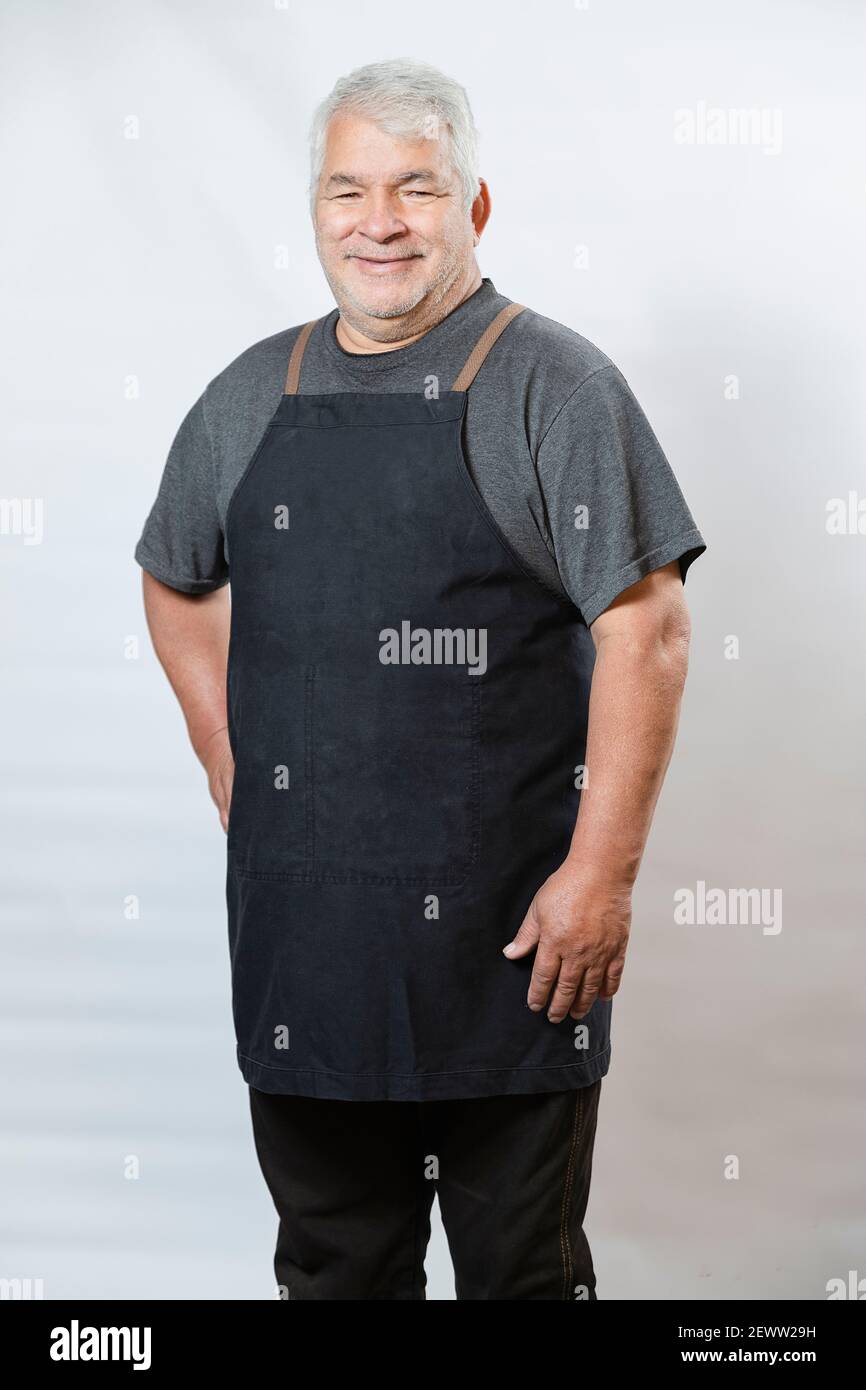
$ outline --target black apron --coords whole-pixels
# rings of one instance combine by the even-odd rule
[[[568,852],[579,803],[576,769],[584,763],[594,644],[576,609],[528,573],[503,536],[468,473],[461,442],[468,387],[499,335],[523,306],[510,303],[489,325],[451,389],[433,400],[420,393],[298,394],[303,351],[316,320],[302,329],[291,355],[284,394],[231,500],[226,526],[232,600],[227,719],[236,768],[228,827],[227,905],[237,1059],[245,1081],[263,1091],[347,1100],[431,1100],[572,1089],[595,1081],[609,1066],[611,1001],[597,1001],[585,1019],[554,1024],[525,1004],[534,954],[516,963],[503,956],[536,891]]]

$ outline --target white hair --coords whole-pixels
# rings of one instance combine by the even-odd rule
[[[328,123],[339,112],[349,111],[364,116],[393,137],[409,141],[443,137],[448,143],[448,158],[462,188],[464,211],[468,212],[478,193],[478,138],[465,88],[432,66],[408,59],[393,59],[357,68],[338,80],[331,92],[315,110],[310,130],[311,177],[309,191],[311,211],[315,211],[316,192],[323,167]]]

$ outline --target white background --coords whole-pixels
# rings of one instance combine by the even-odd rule
[[[468,88],[494,208],[478,259],[501,292],[579,330],[617,361],[653,423],[709,546],[686,582],[695,636],[679,739],[640,877],[625,983],[614,1005],[612,1069],[603,1083],[588,1224],[601,1298],[826,1298],[826,1280],[866,1269],[863,1187],[863,536],[826,533],[828,499],[866,492],[863,445],[863,7],[843,0],[658,0],[442,2],[421,7],[253,1],[7,4],[2,35],[3,496],[44,499],[43,543],[0,534],[4,587],[4,937],[0,992],[2,1277],[43,1279],[45,1297],[270,1298],[276,1217],[258,1168],[231,1024],[224,898],[224,839],[172,695],[148,644],[133,550],[178,422],[209,380],[248,344],[332,308],[308,224],[306,131],[313,107],[344,71],[377,59],[404,55],[435,63]],[[701,880],[714,887],[783,889],[783,928],[676,926],[672,894]],[[675,111],[699,105],[781,111],[782,146],[677,144]],[[454,1297],[447,1247],[437,1227],[428,1259],[430,1298]],[[141,900],[138,921],[123,915],[128,894]],[[140,1160],[140,1178],[124,1178],[126,1155]],[[724,1178],[726,1156],[739,1158],[739,1180]]]

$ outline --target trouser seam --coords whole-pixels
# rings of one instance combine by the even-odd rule
[[[578,1139],[582,1125],[583,1109],[583,1089],[576,1090],[574,1118],[570,1149],[565,1179],[561,1214],[560,1243],[563,1271],[563,1300],[568,1299],[573,1272],[573,1255],[568,1227],[571,1204],[571,1192],[574,1169],[574,1161]]]
[[[421,1230],[422,1192],[426,1200],[426,1194],[422,1184],[424,1180],[423,1171],[423,1127],[421,1114],[419,1110],[416,1114],[416,1137],[421,1141],[417,1146],[415,1161],[421,1161],[421,1174],[414,1174],[414,1210],[412,1252],[412,1263],[410,1289],[411,1300],[415,1301],[420,1288],[419,1247]]]

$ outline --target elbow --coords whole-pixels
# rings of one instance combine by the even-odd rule
[[[666,669],[672,681],[684,687],[688,671],[691,636],[691,621],[684,595],[678,595],[665,611],[660,620],[655,644],[659,662]]]

